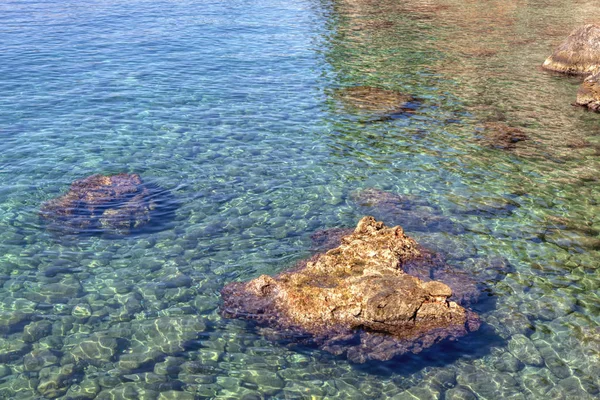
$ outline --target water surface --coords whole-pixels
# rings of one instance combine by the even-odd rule
[[[539,65],[572,29],[600,12],[596,1],[458,1],[454,0],[364,1],[214,1],[96,0],[88,1],[4,1],[0,6],[0,244],[0,398],[38,399],[335,398],[383,398],[582,399],[600,396],[599,314],[600,216],[598,173],[600,166],[600,116],[571,106],[580,80],[540,71]],[[261,329],[244,321],[223,320],[218,313],[220,289],[229,282],[278,272],[311,254],[311,233],[329,227],[351,227],[367,212],[390,224],[401,223],[420,243],[445,253],[453,267],[475,272],[501,259],[504,273],[485,282],[485,300],[473,306],[485,322],[479,333],[414,356],[360,366],[312,348],[292,347],[266,339]],[[147,183],[169,190],[179,205],[174,217],[155,230],[126,237],[58,235],[45,229],[37,214],[41,203],[64,193],[72,181],[97,173],[109,174],[138,172]],[[421,100],[417,112],[386,118],[346,106],[336,95],[341,88],[366,85],[408,93]],[[389,213],[357,204],[356,194],[371,187],[411,197],[416,204],[411,214]],[[529,139],[504,149],[485,138],[490,123],[520,128]]]

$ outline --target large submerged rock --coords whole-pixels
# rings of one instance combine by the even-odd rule
[[[573,74],[588,74],[594,72],[595,69],[600,66],[600,27],[593,24],[588,24],[576,29],[575,29],[561,45],[557,47],[552,55],[546,59],[542,66],[546,69],[558,72]]]
[[[385,89],[369,86],[355,86],[336,90],[336,96],[346,107],[382,115],[391,115],[409,112],[413,112],[415,108],[414,105],[415,99],[411,96],[398,91]]]
[[[463,229],[460,225],[455,223],[443,214],[437,205],[431,202],[412,196],[406,196],[374,188],[368,188],[351,194],[351,200],[358,206],[364,214],[373,215],[378,219],[388,221],[393,224],[401,225],[405,229],[409,231],[440,231],[452,233],[460,233]]]
[[[222,290],[223,303],[221,312],[224,317],[252,319],[276,329],[285,336],[290,336],[294,339],[315,344],[335,354],[346,354],[351,361],[364,362],[370,359],[385,360],[407,352],[416,353],[444,339],[455,339],[479,328],[479,319],[474,313],[449,300],[452,295],[450,287],[438,281],[424,281],[403,271],[403,266],[425,258],[416,242],[405,234],[400,226],[389,228],[372,217],[364,217],[352,234],[342,238],[340,246],[300,263],[297,267],[273,277],[264,275],[245,283],[231,283]]]
[[[600,112],[600,67],[597,72],[585,79],[583,83],[578,90],[576,103],[589,109],[593,111]]]
[[[512,127],[500,122],[487,122],[484,126],[482,142],[489,147],[506,150],[514,150],[516,147],[518,142],[528,140],[528,136],[520,128]]]
[[[47,202],[42,205],[40,212],[41,217],[47,220],[53,229],[75,233],[87,232],[91,233],[101,231],[124,234],[128,233],[133,229],[138,228],[150,221],[151,213],[157,205],[151,189],[142,183],[140,175],[122,173],[114,176],[94,175],[75,181],[65,195]]]

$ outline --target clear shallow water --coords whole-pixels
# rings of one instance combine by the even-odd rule
[[[0,398],[261,398],[471,398],[594,398],[600,394],[599,267],[600,232],[598,175],[600,116],[571,107],[579,80],[541,72],[537,67],[569,31],[600,11],[592,0],[565,5],[563,1],[407,2],[281,2],[276,0],[227,2],[94,1],[90,2],[3,2],[0,11],[0,287]],[[448,253],[449,264],[473,272],[499,258],[509,265],[505,276],[485,282],[490,297],[474,306],[485,323],[480,332],[456,343],[433,348],[417,356],[359,366],[311,348],[290,348],[263,338],[260,329],[242,321],[223,320],[218,316],[219,291],[225,283],[277,272],[310,254],[312,232],[321,228],[353,226],[366,212],[402,226],[423,244]],[[71,182],[93,173],[138,172],[145,181],[169,189],[178,200],[177,215],[158,232],[122,237],[67,237],[46,232],[38,217],[40,204],[65,192]],[[384,121],[341,105],[335,89],[357,85],[372,85],[411,93],[423,101],[416,114]],[[418,211],[404,216],[359,206],[354,194],[372,187],[415,197]],[[491,121],[519,127],[530,137],[510,151],[485,146],[483,126]],[[53,275],[57,267],[72,271]]]

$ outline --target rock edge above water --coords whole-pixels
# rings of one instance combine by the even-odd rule
[[[588,24],[574,30],[561,45],[556,48],[552,55],[545,60],[542,67],[548,70],[571,74],[580,74],[584,75],[592,73],[600,66],[600,27],[593,24]]]
[[[417,353],[444,339],[455,339],[479,328],[479,320],[476,314],[448,300],[453,291],[445,284],[435,281],[425,282],[402,271],[402,267],[423,257],[419,245],[398,226],[390,228],[370,217],[363,217],[352,234],[344,237],[340,246],[300,263],[295,267],[274,277],[263,275],[248,282],[234,282],[222,289],[223,304],[221,310],[223,317],[251,319],[275,329],[281,335],[305,342],[309,342],[335,354],[346,354],[351,361],[364,362],[370,359],[388,360],[395,356],[409,352]]]

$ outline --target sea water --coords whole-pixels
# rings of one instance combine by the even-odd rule
[[[571,106],[581,79],[544,72],[538,66],[568,34],[600,12],[597,1],[439,0],[378,1],[254,0],[211,1],[103,0],[6,0],[0,6],[0,398],[17,399],[371,398],[376,399],[586,399],[600,396],[600,186],[600,116]],[[482,329],[455,342],[442,343],[416,355],[358,365],[319,350],[269,340],[261,327],[239,320],[225,320],[219,316],[220,288],[231,282],[279,272],[312,254],[311,234],[322,229],[353,226],[368,213],[391,225],[400,224],[421,244],[444,254],[451,267],[470,273],[500,264],[503,268],[481,283],[483,300],[471,307],[482,317]],[[154,219],[152,229],[128,235],[65,235],[47,229],[38,213],[42,203],[66,193],[71,182],[97,173],[106,174],[138,173],[146,183],[168,190],[176,210],[169,220]],[[415,111],[388,116],[348,106],[339,98],[340,89],[366,85],[406,93],[416,98]],[[357,202],[362,191],[375,189],[406,197],[415,205],[407,212],[389,212]],[[498,125],[520,129],[528,138],[506,146],[489,138],[489,131]]]

